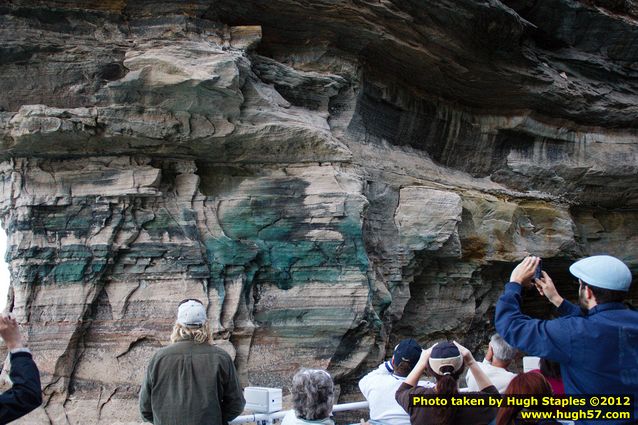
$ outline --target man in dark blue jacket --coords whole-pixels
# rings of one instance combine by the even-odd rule
[[[513,271],[497,304],[495,322],[496,330],[508,343],[529,354],[559,362],[566,393],[572,395],[587,394],[622,394],[634,396],[634,421],[638,420],[638,349],[638,312],[629,308],[622,303],[630,288],[632,277],[628,267],[621,261],[611,256],[601,255],[582,259],[571,266],[570,271],[579,281],[579,307],[565,300],[558,294],[550,277],[543,270],[542,277],[534,282],[540,293],[545,296],[556,306],[561,317],[553,320],[538,320],[525,315],[521,312],[521,296],[522,286],[531,286],[535,270],[540,260],[536,257],[527,257]],[[577,423],[608,424],[626,424],[630,421],[583,421]]]
[[[0,335],[5,342],[10,354],[11,367],[9,376],[13,384],[12,388],[0,395],[0,424],[6,424],[23,416],[41,405],[42,401],[40,377],[39,372],[28,349],[24,347],[18,325],[15,319],[0,315]]]

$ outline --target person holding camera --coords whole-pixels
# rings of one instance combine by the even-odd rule
[[[426,350],[423,350],[419,360],[413,370],[399,387],[395,394],[396,400],[410,416],[411,425],[487,425],[497,414],[496,408],[490,407],[489,403],[473,406],[454,406],[450,399],[459,395],[458,379],[466,367],[470,369],[476,379],[480,391],[475,393],[462,393],[466,397],[481,397],[498,396],[499,392],[475,360],[471,352],[466,348],[455,342],[444,341],[438,343]],[[412,402],[413,396],[422,396],[436,400],[441,399],[447,403],[437,403],[433,406],[415,406]],[[433,389],[417,385],[419,377],[426,371],[436,379],[436,385]]]
[[[524,259],[512,272],[510,279],[496,305],[495,322],[496,329],[509,344],[531,355],[542,357],[560,363],[565,392],[569,395],[617,394],[638,396],[638,313],[621,302],[627,297],[632,281],[632,276],[628,267],[617,258],[606,255],[598,255],[579,260],[570,266],[569,271],[579,282],[579,306],[564,299],[559,295],[550,276],[543,270],[539,279],[533,279],[541,259],[531,256]],[[521,312],[522,286],[533,286],[558,308],[559,318],[551,320],[542,320],[529,317]],[[583,421],[582,423],[602,424],[623,423],[623,421]],[[638,417],[638,403],[634,403],[634,418]]]
[[[409,338],[401,341],[396,345],[391,360],[382,363],[377,369],[370,372],[359,381],[359,389],[369,403],[370,418],[368,422],[372,425],[410,425],[410,417],[406,412],[396,401],[393,397],[388,397],[388,393],[393,395],[417,364],[423,350],[416,340]],[[424,387],[433,387],[434,385],[427,381],[419,381],[418,385]]]

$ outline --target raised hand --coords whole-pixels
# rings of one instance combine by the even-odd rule
[[[454,342],[463,358],[465,364],[470,370],[475,379],[478,386],[481,391],[489,386],[493,385],[490,379],[483,370],[476,362],[473,357],[472,353],[466,348],[458,343],[459,342],[454,341]]]
[[[559,295],[552,280],[548,274],[544,271],[542,271],[542,277],[534,282],[535,287],[541,295],[546,297],[549,301],[557,307],[560,306],[563,301],[563,297]]]
[[[514,282],[524,286],[531,286],[533,276],[541,258],[533,256],[528,256],[520,263],[514,268],[510,277],[510,282]]]
[[[404,382],[409,385],[416,386],[421,376],[427,367],[430,356],[433,348],[435,344],[427,349],[423,349],[421,353],[420,357],[417,363],[410,373],[406,378]]]
[[[458,341],[453,341],[453,342],[459,350],[460,353],[466,366],[468,366],[473,363],[475,362],[475,360],[470,350],[466,348],[457,342]]]
[[[425,367],[427,366],[428,362],[429,359],[433,348],[436,344],[433,345],[427,349],[423,349],[421,355],[417,364],[419,364]]]
[[[0,335],[4,340],[9,350],[22,347],[23,343],[19,328],[17,321],[13,318],[5,315],[0,315]]]

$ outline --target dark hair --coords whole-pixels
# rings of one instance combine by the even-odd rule
[[[629,292],[623,291],[619,291],[596,287],[583,282],[583,285],[589,287],[593,294],[596,300],[596,304],[601,304],[615,302],[623,302]]]
[[[560,379],[561,377],[560,363],[556,362],[543,358],[542,357],[539,363],[541,373],[546,377]]]
[[[454,367],[450,365],[443,366],[439,369],[443,372],[450,372],[450,374],[442,375],[436,373],[428,363],[427,371],[430,375],[436,378],[436,382],[435,391],[437,395],[444,396],[451,396],[459,393],[458,388],[458,380],[465,368],[464,366],[459,368],[455,373],[454,371]],[[448,425],[453,423],[455,411],[453,407],[449,405],[445,407],[439,407],[436,411],[438,421],[436,423],[439,425]]]
[[[527,372],[515,376],[509,384],[504,393],[505,396],[513,395],[522,396],[520,395],[537,396],[549,396],[553,395],[552,388],[546,379],[542,374],[535,372]],[[519,412],[522,410],[523,406],[499,407],[496,418],[496,425],[508,425],[515,423],[515,419]]]
[[[413,369],[415,365],[409,362],[403,361],[401,361],[398,365],[394,367],[394,374],[398,376],[405,377],[407,377],[409,374]]]

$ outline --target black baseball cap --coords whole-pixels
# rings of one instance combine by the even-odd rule
[[[394,365],[397,366],[402,361],[409,362],[413,367],[417,363],[421,355],[422,351],[421,347],[416,340],[411,338],[402,340],[394,349],[393,360]]]

